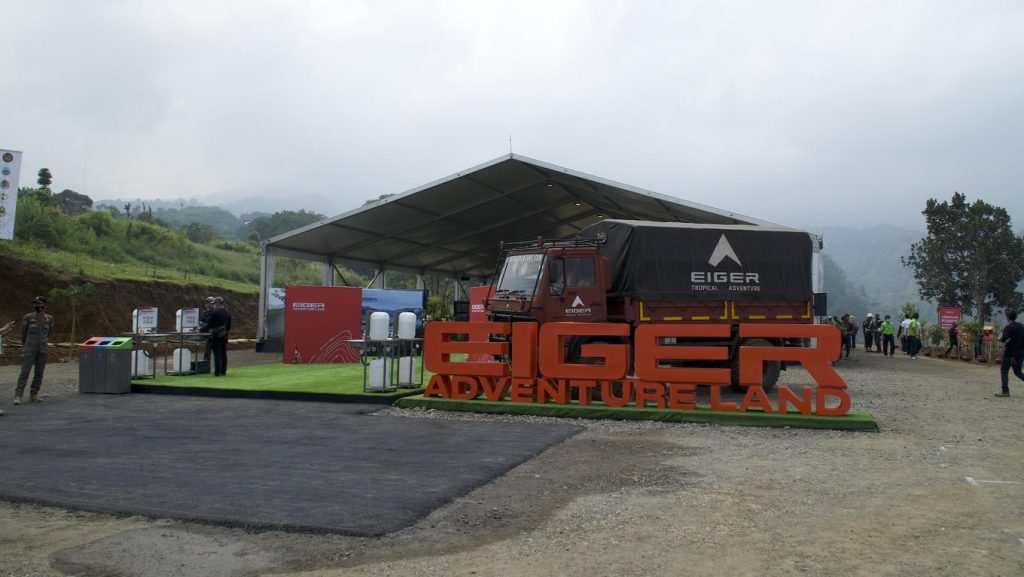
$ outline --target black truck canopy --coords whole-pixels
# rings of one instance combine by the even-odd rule
[[[609,296],[656,300],[710,300],[805,301],[813,298],[812,279],[813,239],[809,233],[788,228],[751,225],[718,225],[621,220],[610,219],[595,224],[579,232],[579,238],[606,238],[602,253],[609,259],[613,270]]]

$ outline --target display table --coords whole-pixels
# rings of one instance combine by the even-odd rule
[[[189,332],[172,332],[170,333],[124,333],[123,337],[132,337],[133,378],[145,378],[154,377],[156,370],[156,358],[163,353],[163,370],[165,375],[187,375],[209,373],[209,361],[201,360],[197,349],[206,345],[211,333]],[[146,366],[142,368],[140,360],[144,354]],[[147,348],[147,344],[152,350],[152,355]]]

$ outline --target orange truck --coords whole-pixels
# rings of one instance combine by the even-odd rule
[[[485,301],[489,320],[501,322],[601,322],[628,323],[633,329],[645,323],[729,323],[732,335],[726,339],[667,337],[666,345],[729,346],[729,361],[686,361],[692,366],[722,367],[726,362],[732,370],[732,386],[738,389],[739,346],[805,346],[810,343],[783,339],[739,338],[739,323],[813,323],[826,312],[826,295],[821,291],[820,238],[810,233],[789,228],[751,225],[716,225],[618,220],[605,220],[583,230],[573,239],[503,243],[493,294]],[[591,342],[631,343],[631,337],[580,337],[567,342],[566,358],[571,362],[587,363],[589,358],[581,356],[581,347]],[[773,389],[786,365],[777,361],[764,363],[762,385],[766,391]]]

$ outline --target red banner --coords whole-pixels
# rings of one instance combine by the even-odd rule
[[[362,338],[361,321],[362,289],[355,287],[293,286],[286,286],[285,309],[284,363],[340,363],[359,362],[360,354],[346,341]]]
[[[961,316],[961,308],[957,307],[939,307],[939,321],[942,328],[947,330],[955,323],[959,323]]]

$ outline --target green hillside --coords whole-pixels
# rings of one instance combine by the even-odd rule
[[[24,191],[18,201],[14,241],[0,241],[0,254],[44,265],[57,271],[92,279],[158,281],[170,283],[216,286],[242,293],[258,292],[259,272],[258,249],[253,243],[212,239],[204,243],[189,241],[187,228],[175,228],[142,215],[130,219],[112,210],[67,214],[55,203],[50,203],[47,196],[36,191]],[[277,287],[289,284],[314,284],[319,282],[319,264],[280,258],[274,283]]]

